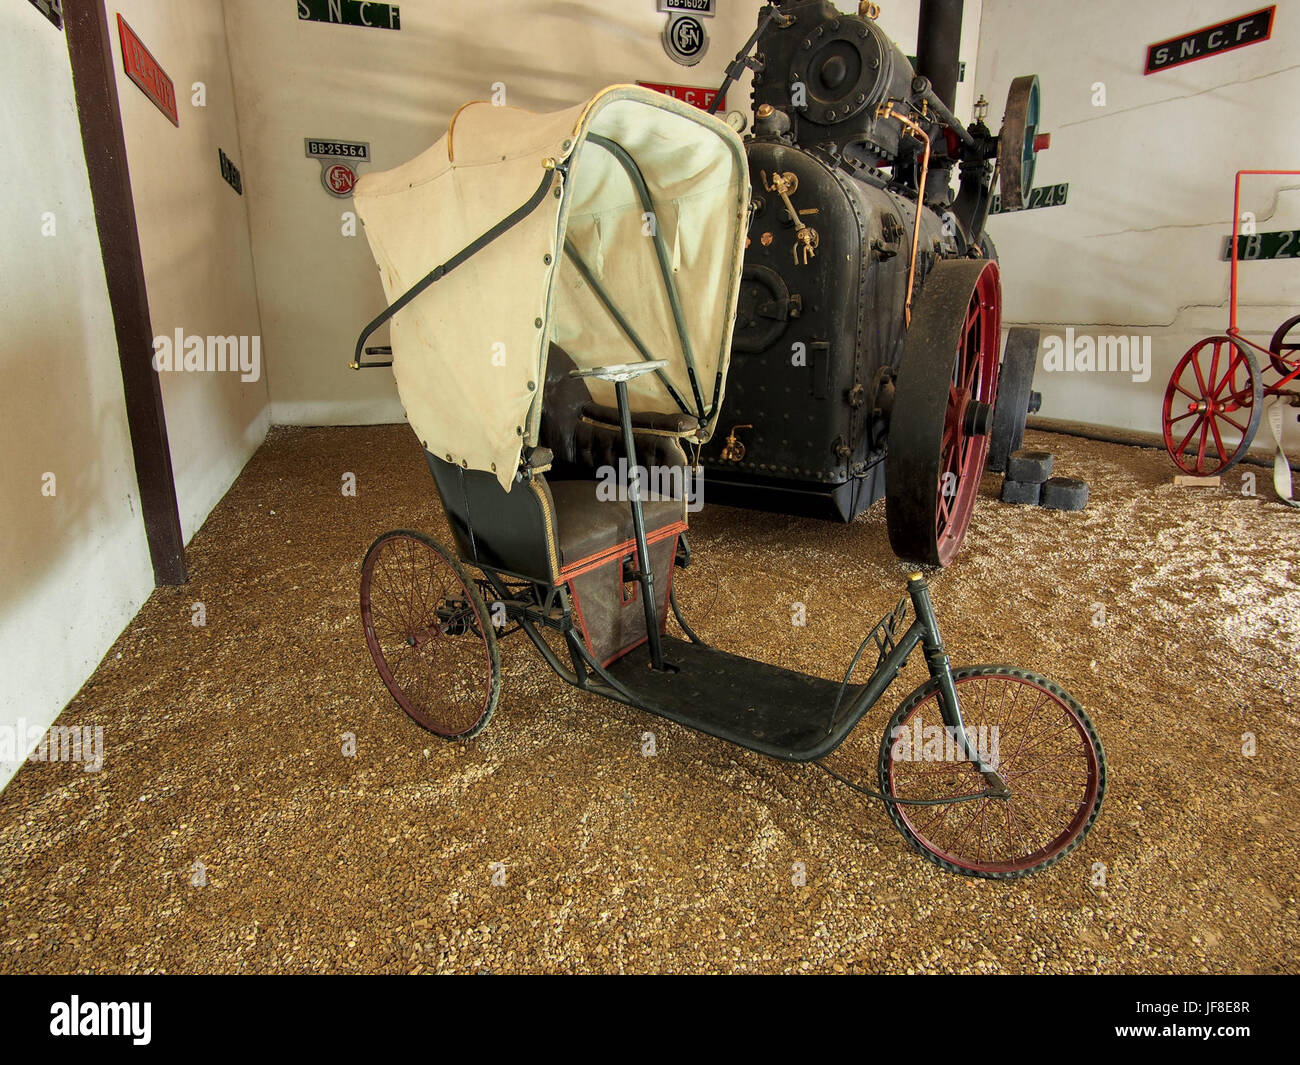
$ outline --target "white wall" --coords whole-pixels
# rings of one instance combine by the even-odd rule
[[[608,84],[640,80],[716,87],[726,66],[753,30],[761,4],[753,0],[718,0],[719,15],[707,21],[710,50],[695,68],[680,67],[665,54],[659,38],[667,16],[656,12],[653,0],[403,0],[401,32],[299,22],[294,3],[225,0],[243,147],[262,320],[270,357],[272,420],[277,423],[338,424],[404,420],[389,371],[349,371],[348,367],[357,334],[385,303],[364,235],[343,236],[340,216],[352,203],[330,197],[320,186],[318,162],[304,156],[304,137],[370,141],[373,162],[362,171],[390,169],[425,149],[443,134],[455,109],[468,100],[491,97],[493,82],[504,82],[509,105],[540,111],[557,110],[581,101]],[[914,50],[918,2],[887,3],[881,26],[909,53]],[[980,2],[968,0],[963,53],[969,67],[957,103],[969,115]],[[727,107],[749,113],[749,74],[728,95]],[[857,10],[852,0],[840,0],[841,10]],[[466,313],[490,313],[490,308],[466,308]]]
[[[0,80],[6,105],[0,109],[0,141],[5,147],[5,165],[0,168],[0,319],[5,339],[0,354],[6,409],[0,424],[0,557],[0,728],[12,729],[20,719],[43,731],[70,700],[153,587],[126,418],[117,348],[94,218],[64,36],[26,3],[0,7]],[[42,496],[42,476],[54,472],[56,496]],[[10,779],[17,765],[0,763],[0,787]],[[45,212],[53,213],[54,236],[42,236]]]
[[[0,524],[5,563],[0,591],[0,727],[22,720],[42,730],[58,715],[150,592],[153,584],[126,421],[118,356],[90,195],[64,35],[27,4],[8,4],[0,15],[0,62],[7,104],[0,112],[0,140],[8,153],[0,177],[0,256],[5,284],[0,287],[7,408],[0,435],[6,456],[0,488]],[[154,334],[256,336],[261,334],[245,202],[220,177],[218,148],[243,167],[222,8],[199,0],[125,0],[107,7]],[[253,383],[229,373],[165,374],[162,389],[183,531],[188,542],[265,436],[269,415],[266,371]],[[181,125],[174,127],[123,73],[115,16],[119,9],[176,84]],[[191,106],[191,85],[206,84],[206,107]],[[56,496],[41,496],[42,475],[55,473]],[[56,237],[42,236],[45,212],[53,212]],[[0,763],[0,786],[17,767]]]
[[[1061,333],[1066,325],[1092,335],[1150,335],[1154,367],[1145,385],[1122,374],[1038,374],[1045,416],[1146,431],[1159,431],[1161,402],[1171,369],[1187,348],[1203,336],[1223,332],[1228,323],[1228,265],[1218,257],[1231,226],[1233,173],[1242,168],[1300,168],[1300,64],[1300,11],[1295,3],[1280,4],[1271,40],[1142,77],[1147,45],[1250,11],[1233,0],[1187,0],[1135,3],[1129,0],[984,0],[976,86],[995,102],[989,123],[1000,120],[1006,84],[1017,73],[1038,72],[1043,86],[1045,126],[1054,135],[1051,148],[1039,156],[1036,186],[1070,182],[1067,205],[994,217],[989,224],[1003,263],[1005,319]],[[1252,340],[1266,344],[1274,328],[1300,305],[1300,263],[1283,261],[1246,265],[1241,277],[1241,326]],[[1248,178],[1242,209],[1255,212],[1260,230],[1300,229],[1300,178]],[[1096,81],[1105,83],[1106,106],[1091,103]]]
[[[253,336],[261,334],[247,216],[248,176],[240,144],[222,8],[206,0],[109,0],[107,7],[154,335],[172,336],[177,328],[196,336]],[[268,349],[263,337],[263,376],[245,384],[236,373],[162,373],[162,392],[183,533],[187,543],[265,437],[269,416],[267,375]],[[180,125],[175,127],[123,73],[116,22],[119,11],[175,83]],[[219,148],[241,169],[246,195],[240,196],[220,176]],[[206,107],[192,106],[192,86],[197,81],[206,85]]]

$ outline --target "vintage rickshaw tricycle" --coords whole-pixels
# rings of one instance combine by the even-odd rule
[[[778,759],[816,762],[836,749],[920,647],[930,674],[891,719],[879,752],[879,792],[839,779],[880,800],[911,846],[945,870],[1007,880],[1050,866],[1078,845],[1095,821],[1107,783],[1103,748],[1086,713],[1064,689],[1040,675],[1009,666],[950,667],[924,577],[912,574],[905,597],[866,636],[841,680],[825,679],[725,652],[701,641],[681,612],[673,574],[690,563],[687,529],[691,457],[714,430],[723,398],[751,192],[742,142],[726,124],[658,92],[618,85],[569,110],[542,116],[480,102],[460,109],[444,139],[402,167],[362,177],[355,197],[391,305],[361,334],[352,365],[391,365],[409,421],[420,440],[454,539],[450,548],[417,531],[393,530],[375,540],[362,565],[361,606],[366,641],[386,687],[413,720],[445,738],[471,737],[485,727],[499,699],[499,640],[522,631],[555,674],[575,686]],[[367,360],[366,340],[389,320],[391,361]],[[854,669],[872,646],[877,658],[869,679],[855,683]],[[684,636],[667,631],[671,610]]]

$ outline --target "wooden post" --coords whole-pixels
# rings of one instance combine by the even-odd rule
[[[64,9],[65,30],[96,222],[114,322],[129,427],[145,527],[156,585],[178,585],[187,582],[182,536],[158,373],[152,367],[153,335],[125,145],[107,14],[102,0],[67,0]]]

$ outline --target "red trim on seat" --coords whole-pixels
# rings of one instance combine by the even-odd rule
[[[568,582],[574,577],[582,575],[612,560],[614,556],[635,552],[635,538],[619,543],[564,566],[559,573],[559,582]],[[661,542],[670,536],[675,536],[688,530],[687,523],[679,521],[665,526],[647,535],[647,546]]]

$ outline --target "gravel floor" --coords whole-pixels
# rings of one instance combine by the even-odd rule
[[[1057,473],[1089,479],[1094,498],[1082,515],[1002,505],[988,477],[962,558],[932,586],[954,661],[1007,661],[1053,675],[1090,710],[1109,753],[1111,789],[1092,836],[1058,867],[1010,885],[950,876],[911,852],[883,812],[811,767],[780,764],[563,685],[518,636],[502,645],[502,701],[488,730],[467,745],[442,742],[407,720],[379,682],[361,636],[356,590],[362,553],[381,530],[407,526],[447,535],[418,446],[406,426],[275,431],[190,545],[191,585],[155,592],[60,721],[104,727],[108,757],[97,775],[68,764],[28,763],[0,796],[0,972],[481,972],[684,971],[1275,972],[1296,970],[1300,733],[1295,675],[1300,633],[1297,515],[1274,502],[1262,469],[1259,498],[1240,495],[1236,473],[1221,490],[1175,489],[1164,454],[1030,431],[1025,446],[1055,451]],[[830,677],[839,676],[865,630],[901,596],[907,567],[890,555],[881,506],[850,527],[713,507],[692,519],[696,560],[680,592],[701,636],[725,648]],[[919,656],[833,762],[870,783],[885,717],[923,676]],[[791,626],[793,603],[806,604],[808,625]],[[346,472],[357,474],[356,498],[339,491]],[[207,626],[191,625],[193,603],[205,604]],[[644,732],[655,733],[657,755],[642,756]]]

